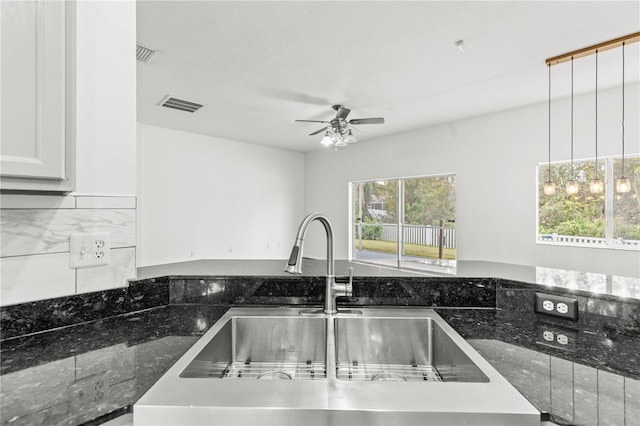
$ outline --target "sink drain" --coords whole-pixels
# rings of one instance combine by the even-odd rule
[[[407,381],[407,378],[403,375],[392,373],[381,373],[374,375],[371,379],[371,381]]]
[[[258,379],[273,380],[290,380],[292,379],[291,375],[283,371],[270,371],[259,374],[256,378]]]

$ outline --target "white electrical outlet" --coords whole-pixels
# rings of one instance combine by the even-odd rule
[[[70,268],[86,268],[105,265],[108,265],[110,261],[110,234],[107,232],[97,232],[93,233],[75,233],[70,235],[70,249],[69,264]]]
[[[561,296],[552,294],[540,293],[535,292],[534,301],[534,312],[550,315],[577,321],[578,319],[578,299],[574,297]]]

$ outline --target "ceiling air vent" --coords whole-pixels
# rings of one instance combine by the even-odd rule
[[[151,62],[157,53],[157,51],[144,46],[140,44],[136,44],[136,59],[143,62],[147,63]]]
[[[159,105],[165,107],[175,109],[192,113],[197,111],[205,105],[173,97],[168,95],[161,101]]]

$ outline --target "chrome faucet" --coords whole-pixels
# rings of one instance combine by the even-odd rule
[[[352,296],[352,269],[350,267],[349,282],[344,284],[336,283],[334,271],[333,234],[333,229],[327,217],[320,213],[316,212],[310,214],[304,218],[299,227],[297,234],[287,265],[284,270],[289,273],[298,274],[302,274],[302,254],[304,239],[308,227],[313,221],[317,220],[321,222],[325,229],[327,237],[327,268],[324,313],[332,315],[337,313],[336,302],[336,297],[341,296]]]

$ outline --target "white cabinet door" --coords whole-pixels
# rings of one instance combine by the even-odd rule
[[[68,191],[73,190],[71,146],[70,142],[72,131],[67,132],[69,116],[70,89],[69,84],[69,37],[67,25],[68,14],[66,1],[29,0],[25,1],[8,0],[0,2],[1,29],[0,62],[0,91],[1,95],[0,116],[0,172],[2,176],[1,189]]]

